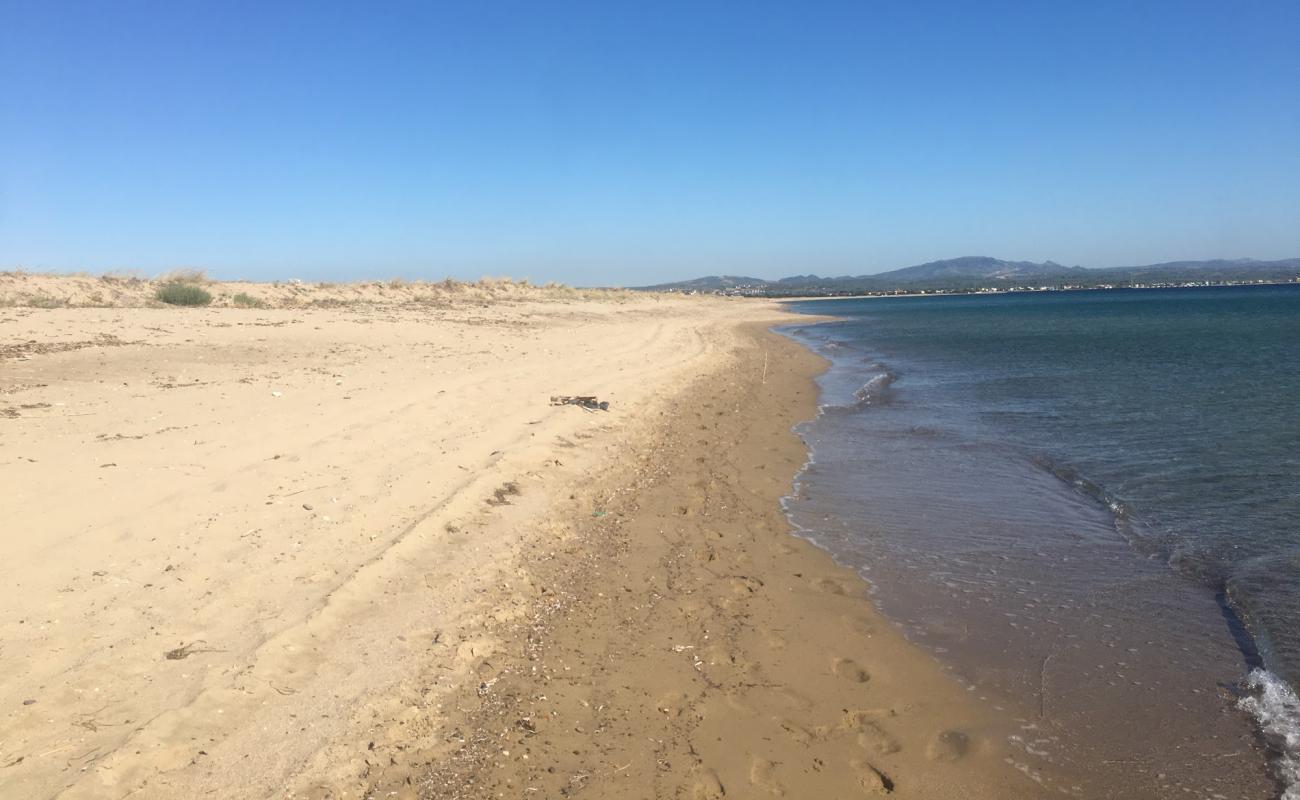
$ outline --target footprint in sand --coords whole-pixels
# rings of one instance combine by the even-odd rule
[[[685,621],[691,622],[702,617],[710,610],[708,604],[697,598],[693,597],[689,597],[676,600],[677,609]]]
[[[704,768],[697,773],[691,792],[692,800],[721,800],[726,794],[725,788],[713,769]]]
[[[754,708],[744,700],[741,692],[733,689],[725,691],[724,696],[726,704],[734,711],[747,714],[751,714],[755,712]]]
[[[833,579],[823,577],[815,579],[811,582],[812,586],[819,591],[827,594],[842,595],[846,593],[843,585],[839,582]]]
[[[728,578],[728,583],[733,594],[739,597],[744,597],[754,593],[762,586],[762,582],[744,576]]]
[[[858,709],[846,711],[842,725],[845,730],[858,733],[857,741],[860,747],[884,756],[895,753],[902,749],[900,743],[884,729],[878,721],[893,715],[886,709]]]
[[[759,632],[767,649],[772,650],[784,650],[787,646],[788,642],[784,637],[772,630],[763,628]]]
[[[864,761],[855,760],[850,762],[850,766],[858,776],[861,787],[869,794],[890,794],[894,788],[894,782],[882,772],[871,764]]]
[[[872,722],[862,722],[859,727],[858,743],[862,748],[880,755],[888,755],[898,752],[901,748],[900,744],[877,724]]]
[[[776,717],[772,720],[777,723],[787,735],[796,742],[805,746],[811,744],[815,738],[813,734],[802,726],[789,719]]]
[[[870,680],[870,674],[852,659],[837,658],[832,661],[832,672],[836,675],[847,680],[859,683],[864,683]]]
[[[875,634],[876,630],[874,624],[869,620],[865,618],[853,615],[844,615],[842,618],[846,626],[855,634],[869,637]]]
[[[700,652],[705,663],[710,667],[732,669],[743,672],[750,666],[744,657],[729,650],[724,645],[714,644],[704,648]]]
[[[959,760],[965,756],[970,748],[970,741],[968,736],[960,731],[946,730],[937,734],[927,747],[927,754],[932,760],[950,762]]]
[[[781,702],[794,709],[803,710],[808,710],[812,709],[814,704],[812,700],[806,696],[794,690],[784,686],[778,686],[773,689],[773,693]]]
[[[843,721],[843,726],[849,730],[859,730],[862,725],[881,719],[892,717],[894,713],[888,709],[880,708],[876,709],[861,709],[845,710]]]
[[[775,766],[772,762],[763,759],[755,758],[751,762],[750,781],[754,786],[776,796],[782,796],[785,792],[784,788],[777,780],[774,774]]]
[[[691,551],[698,562],[707,563],[716,560],[717,556],[717,551],[710,545],[706,543],[701,547],[695,548]]]
[[[670,718],[676,718],[680,716],[687,707],[687,698],[685,694],[680,692],[668,692],[660,697],[656,705],[656,709]]]

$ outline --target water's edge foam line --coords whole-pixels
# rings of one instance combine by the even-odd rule
[[[1300,698],[1287,682],[1269,670],[1260,643],[1235,604],[1222,577],[1195,575],[1179,567],[1169,553],[1160,553],[1173,573],[1195,580],[1213,591],[1227,630],[1242,657],[1244,671],[1239,685],[1232,688],[1237,696],[1236,708],[1253,718],[1261,738],[1274,755],[1272,766],[1280,786],[1280,800],[1300,800]],[[796,424],[792,429],[806,443],[808,458],[794,475],[790,494],[781,498],[781,506],[791,526],[792,533],[829,553],[837,563],[847,564],[809,528],[796,521],[790,503],[799,499],[807,472],[817,464],[814,446],[802,432],[833,410],[857,411],[876,401],[898,377],[897,373],[876,361],[878,372],[854,391],[852,403],[825,402],[823,385],[817,384],[821,394],[814,418]],[[1134,549],[1135,556],[1157,555],[1158,545],[1142,538],[1133,527],[1140,524],[1129,505],[1069,465],[1057,463],[1043,455],[1032,456],[1032,462],[1072,490],[1094,502],[1112,516],[1116,533]],[[808,330],[842,321],[834,318],[821,321],[774,326],[770,329],[837,365],[834,343],[822,343],[807,335]],[[856,570],[874,595],[878,588],[863,569]]]

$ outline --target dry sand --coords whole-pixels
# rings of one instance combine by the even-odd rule
[[[722,797],[847,797],[890,792],[901,797],[1035,797],[1039,787],[1008,761],[1009,721],[985,707],[876,616],[857,577],[789,533],[777,505],[804,453],[788,426],[814,413],[816,357],[762,328],[782,317],[773,305],[749,301],[532,290],[492,286],[430,294],[420,286],[362,290],[348,303],[312,303],[338,287],[266,295],[288,309],[0,308],[0,558],[8,577],[0,592],[0,797]],[[581,393],[611,401],[608,413],[547,405],[549,395]],[[8,276],[0,292],[35,294],[32,276]],[[117,302],[148,303],[147,287]]]

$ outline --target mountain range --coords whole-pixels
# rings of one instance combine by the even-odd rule
[[[770,296],[796,296],[917,291],[970,291],[1018,288],[1092,288],[1108,286],[1162,285],[1196,283],[1278,282],[1300,280],[1300,258],[1266,261],[1250,259],[1180,261],[1138,266],[1100,269],[1061,265],[1054,262],[1009,261],[985,256],[967,256],[916,265],[870,275],[830,277],[799,275],[773,280],[741,276],[713,276],[636,288],[655,291],[689,291]]]

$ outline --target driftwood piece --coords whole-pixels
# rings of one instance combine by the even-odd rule
[[[563,405],[574,405],[591,410],[608,410],[609,404],[607,401],[599,401],[597,397],[593,396],[551,396],[550,400],[550,404],[554,406]]]

